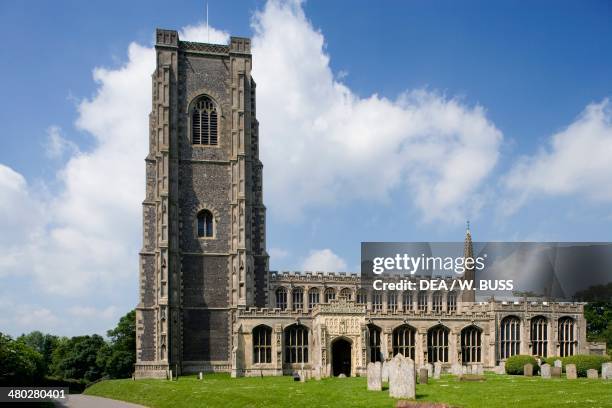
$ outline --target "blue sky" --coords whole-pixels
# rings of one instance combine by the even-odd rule
[[[609,241],[612,221],[612,163],[612,108],[607,100],[612,94],[612,3],[604,1],[507,2],[451,1],[420,2],[312,1],[304,3],[227,2],[209,1],[210,19],[215,39],[233,35],[256,37],[261,42],[254,59],[262,142],[264,165],[264,189],[268,215],[267,241],[273,269],[358,269],[360,241],[461,241],[466,217],[472,220],[474,240]],[[140,126],[150,108],[147,95],[132,100],[121,75],[147,82],[151,69],[145,63],[156,26],[180,30],[197,40],[204,15],[204,2],[141,1],[92,3],[75,1],[43,2],[4,1],[0,5],[0,21],[5,33],[0,81],[4,94],[0,116],[0,242],[5,247],[0,253],[0,305],[18,317],[0,319],[0,330],[15,334],[38,327],[70,334],[104,330],[137,302],[137,253],[139,246],[140,169],[144,170]],[[285,87],[301,99],[300,112],[278,112],[271,75],[279,67],[287,67],[276,82],[309,84]],[[410,156],[423,148],[422,128],[435,148],[450,152],[424,159]],[[122,169],[120,184],[110,187],[99,182],[104,165]],[[317,146],[298,130],[311,127],[330,143]],[[368,133],[371,122],[359,122],[364,112],[372,113],[375,125],[385,124],[385,131]],[[118,195],[117,203],[96,201],[99,191]],[[296,166],[276,159],[279,150],[296,156]],[[457,159],[457,168],[440,175],[446,157]],[[358,140],[375,153],[350,152]],[[398,178],[378,181],[397,167]],[[313,165],[322,170],[311,178],[306,170]],[[322,97],[327,111],[318,108]],[[139,122],[132,126],[129,113]],[[313,82],[322,86],[311,92]]]

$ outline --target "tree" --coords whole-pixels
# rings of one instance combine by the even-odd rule
[[[34,385],[44,377],[45,371],[43,357],[34,349],[23,342],[18,340],[14,340],[9,336],[0,333],[0,384],[7,385]]]
[[[104,367],[99,364],[97,360],[98,352],[107,344],[101,336],[95,334],[90,336],[78,336],[59,343],[58,348],[53,357],[53,370],[55,374],[67,379],[84,379],[88,381],[94,381],[103,376]]]
[[[587,339],[590,341],[599,341],[606,342],[608,350],[612,350],[612,282],[605,285],[598,285],[592,286],[585,290],[576,293],[574,297],[576,300],[588,302],[584,308],[584,315],[587,322]]]
[[[42,355],[44,364],[44,371],[47,375],[52,362],[52,357],[53,351],[57,346],[59,339],[58,337],[50,334],[44,334],[39,331],[34,331],[30,333],[21,335],[17,340],[22,342],[38,352]]]
[[[107,335],[111,340],[110,344],[100,350],[98,357],[98,364],[104,367],[105,374],[113,378],[129,378],[133,372],[135,361],[136,338],[135,319],[135,310],[132,310],[120,319],[116,328],[107,331]]]

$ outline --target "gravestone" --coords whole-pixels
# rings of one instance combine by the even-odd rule
[[[347,378],[347,376],[343,373],[342,373],[338,375],[338,378]]]
[[[557,367],[562,368],[562,361],[558,359],[554,361],[554,366]]]
[[[464,365],[462,365],[461,368],[461,374],[466,374],[470,373],[468,371],[468,367]]]
[[[198,377],[199,380],[203,380],[203,373],[201,372],[199,372]]]
[[[576,368],[575,364],[567,364],[566,367],[566,378],[569,379],[576,379],[577,377]]]
[[[541,377],[546,379],[550,379],[551,377],[551,367],[550,365],[545,363],[546,364],[542,364],[540,368]]]
[[[434,367],[433,378],[436,379],[440,379],[442,366],[440,362],[436,362],[435,364],[434,362]]]
[[[553,366],[555,367],[551,367],[551,377],[554,378],[560,378],[562,369],[561,367]]]
[[[477,375],[483,375],[484,373],[483,365],[481,364],[473,364],[472,367],[471,373]]]
[[[458,363],[453,363],[451,367],[451,373],[454,375],[458,376],[462,374],[462,365]]]
[[[607,362],[602,364],[602,379],[612,379],[612,362]]]
[[[498,374],[505,374],[505,362],[503,361],[499,363],[499,365],[494,368],[495,373]]]
[[[298,373],[296,372],[294,372],[293,375],[293,380],[296,381],[300,381],[300,377]]]
[[[524,376],[528,376],[529,377],[533,376],[533,365],[531,364],[525,364],[524,366],[523,373],[524,371]]]
[[[382,391],[382,366],[380,362],[376,362],[374,363],[368,363],[367,368],[367,389],[371,391]]]
[[[587,372],[587,378],[590,379],[598,379],[598,371],[595,369],[588,369]]]
[[[416,383],[415,374],[415,366],[413,360],[398,353],[388,364],[389,376],[389,396],[393,398],[415,398]]]
[[[388,362],[386,359],[382,364],[382,380],[383,382],[387,382],[389,381],[389,377]]]
[[[425,365],[426,370],[427,368],[428,373],[428,377],[432,377],[433,375],[433,365],[430,363],[429,363]]]
[[[428,376],[429,372],[427,368],[422,368],[419,370],[419,374],[418,379],[419,384],[427,384],[428,382]]]

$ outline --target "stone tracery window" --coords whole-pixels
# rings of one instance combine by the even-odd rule
[[[403,294],[403,308],[405,312],[411,311],[413,310],[413,306],[412,302],[413,302],[412,292],[406,290]]]
[[[381,291],[377,291],[373,293],[372,300],[372,306],[374,311],[377,312],[382,311],[382,305],[383,307],[382,300],[382,293],[379,292]]]
[[[350,300],[352,299],[352,293],[351,289],[347,288],[343,288],[340,292],[339,298],[341,299]]]
[[[308,293],[309,299],[309,310],[313,309],[315,305],[319,304],[320,300],[320,294],[318,289],[316,288],[311,288]]]
[[[197,217],[197,237],[204,237],[208,238],[213,237],[214,228],[213,223],[214,219],[212,213],[208,210],[205,209],[198,212]]]
[[[285,363],[308,363],[308,327],[298,324],[294,324],[285,329]]]
[[[558,332],[559,352],[559,356],[563,357],[575,355],[574,354],[576,343],[575,323],[573,318],[568,317],[564,317],[558,320]]]
[[[329,303],[336,298],[336,293],[334,289],[332,288],[327,288],[324,293],[325,301],[327,303]]]
[[[293,289],[292,294],[292,306],[294,311],[303,309],[304,293],[302,288],[301,287],[297,287]]]
[[[382,361],[381,344],[381,329],[373,325],[368,325],[369,336],[370,362]]]
[[[414,360],[415,358],[415,336],[416,330],[409,325],[405,324],[395,329],[392,334],[392,341],[393,355],[401,354],[406,357],[409,357]]]
[[[271,346],[272,330],[269,326],[261,325],[254,328],[252,333],[253,337],[253,361],[255,364],[262,363],[271,363]]]
[[[428,361],[429,363],[442,362],[448,362],[448,339],[449,331],[445,326],[438,325],[428,330],[427,335]]]
[[[514,316],[509,316],[502,319],[500,326],[499,341],[500,359],[506,359],[514,355],[520,354],[520,320]]]
[[[361,289],[357,291],[356,302],[358,304],[366,304],[367,302],[367,294],[365,290],[363,289]]]
[[[192,144],[197,145],[218,145],[218,110],[216,104],[207,96],[201,96],[193,105],[191,112],[191,134]]]
[[[462,359],[462,363],[470,363],[481,362],[481,330],[474,326],[468,326],[461,331],[461,343]]]
[[[418,293],[418,310],[426,312],[428,308],[428,294],[426,291],[422,291]]]
[[[439,291],[435,291],[432,297],[432,309],[434,313],[441,313],[442,311],[442,293]]]
[[[450,313],[456,312],[457,308],[457,296],[456,292],[452,291],[447,294],[447,312]]]
[[[276,308],[278,308],[284,311],[287,307],[287,290],[283,287],[279,287],[276,291]]]
[[[387,303],[387,310],[391,312],[393,312],[397,310],[397,296],[396,292],[388,292]]]
[[[530,336],[532,348],[532,355],[544,357],[547,357],[548,336],[547,329],[548,328],[547,319],[542,316],[539,316],[531,319],[530,332]]]

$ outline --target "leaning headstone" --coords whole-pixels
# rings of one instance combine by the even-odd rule
[[[461,364],[457,363],[453,363],[451,367],[451,373],[454,375],[458,376],[462,374],[462,368]]]
[[[531,364],[525,364],[524,367],[523,371],[523,375],[526,376],[530,377],[533,376],[533,365]]]
[[[562,361],[558,359],[554,361],[554,366],[557,367],[562,368]]]
[[[602,379],[612,379],[612,362],[607,362],[602,364]]]
[[[386,359],[382,364],[382,381],[384,382],[388,382],[389,380],[389,371],[388,362]]]
[[[367,389],[371,391],[382,391],[382,366],[380,362],[376,362],[374,363],[368,363],[367,368]]]
[[[551,377],[554,378],[560,378],[562,369],[561,367],[553,366],[555,367],[551,367]]]
[[[432,377],[433,375],[433,368],[434,368],[432,364],[430,363],[429,363],[425,365],[426,370],[427,368],[428,373],[428,377]]]
[[[575,364],[567,364],[566,367],[566,378],[569,379],[576,379],[577,377],[576,367]]]
[[[545,363],[540,366],[540,373],[542,378],[546,379],[550,379],[551,377],[551,367],[550,365]]]
[[[441,371],[442,366],[440,362],[436,362],[435,364],[434,362],[434,367],[433,378],[436,379],[440,379]]]
[[[419,370],[419,374],[418,379],[419,384],[427,384],[428,382],[428,374],[429,372],[427,368],[422,368]]]
[[[595,369],[588,369],[587,372],[587,378],[590,379],[598,379],[598,371]]]
[[[393,398],[415,398],[415,393],[416,387],[414,361],[398,353],[389,363],[389,395]]]

